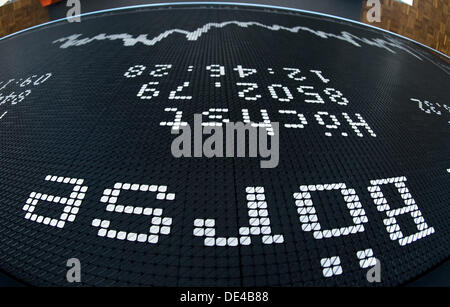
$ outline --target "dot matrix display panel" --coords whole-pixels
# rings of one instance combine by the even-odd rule
[[[405,39],[359,25],[309,14],[259,8],[215,6],[177,7],[130,9],[81,17],[81,23],[56,22],[0,41],[0,268],[23,282],[34,285],[66,285],[67,259],[79,258],[83,285],[230,286],[369,286],[366,274],[378,262],[381,266],[381,285],[403,285],[449,257],[450,141],[449,61]],[[203,126],[225,127],[228,122],[251,123],[270,136],[279,135],[279,157],[276,167],[261,168],[261,157],[174,157],[170,149],[177,130],[194,125],[194,114],[201,114]]]

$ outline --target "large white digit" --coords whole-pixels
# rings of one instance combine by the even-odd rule
[[[331,101],[336,103],[340,105],[346,105],[349,103],[348,99],[344,97],[342,93],[340,91],[333,88],[326,88],[324,91],[329,97]]]
[[[92,226],[99,228],[97,234],[101,237],[107,237],[113,239],[142,242],[146,242],[154,244],[158,243],[160,235],[166,235],[170,234],[172,222],[172,218],[162,216],[163,208],[153,208],[116,204],[121,191],[129,191],[151,192],[155,194],[156,200],[167,201],[173,201],[176,194],[167,192],[167,186],[161,185],[136,184],[124,183],[116,183],[112,189],[105,189],[102,197],[100,201],[107,204],[106,211],[127,214],[142,215],[151,217],[150,224],[149,233],[145,233],[129,232],[110,228],[111,220],[102,219],[93,219]]]
[[[277,100],[281,102],[288,102],[292,100],[293,98],[293,96],[289,89],[285,86],[283,86],[280,84],[273,84],[267,87],[270,93],[272,98]],[[283,92],[283,93],[280,97],[277,93],[276,87],[277,88],[281,88]]]
[[[140,99],[150,99],[159,95],[160,91],[153,87],[150,86],[154,85],[158,85],[160,83],[158,82],[149,82],[147,83],[142,85],[137,95]],[[145,93],[150,93],[149,95]]]
[[[445,110],[447,110],[450,114],[450,106],[449,106],[445,104],[443,106]]]
[[[245,99],[246,100],[251,101],[255,101],[261,98],[262,96],[259,94],[252,96],[245,95],[253,91],[258,88],[258,87],[257,83],[240,83],[240,82],[235,84],[238,86],[246,86],[247,88],[241,91],[238,91],[238,96]]]
[[[183,89],[189,87],[190,83],[191,82],[184,82],[183,85],[177,87],[177,89],[170,92],[169,97],[170,100],[188,100],[192,99],[192,96],[182,95],[176,95],[183,91]]]
[[[310,70],[310,72],[314,73],[322,82],[326,84],[327,83],[330,81],[329,79],[324,77],[322,73],[322,71],[318,70]]]
[[[410,98],[411,101],[413,101],[417,102],[420,109],[424,112],[428,114],[434,113],[438,115],[442,115],[441,111],[436,110],[435,106],[433,104],[426,100],[425,99],[423,103],[421,100],[413,98]],[[423,106],[425,105],[426,107]],[[445,104],[444,107],[445,109]]]
[[[182,120],[183,111],[176,109],[178,108],[165,108],[164,111],[166,112],[170,112],[175,113],[174,119],[173,121],[165,122],[167,121],[160,122],[160,126],[168,126],[172,127],[173,130],[177,130],[181,127],[179,126],[187,126],[187,122],[180,121]]]
[[[142,75],[143,72],[146,68],[146,66],[142,65],[135,65],[131,67],[124,73],[124,76],[127,78],[134,78],[138,76]]]
[[[244,78],[251,75],[256,73],[258,71],[255,69],[247,68],[243,68],[242,65],[238,65],[237,67],[232,70],[239,72],[238,73],[240,78]]]
[[[434,228],[428,226],[423,217],[422,214],[405,184],[408,178],[404,177],[397,177],[373,180],[370,181],[371,185],[367,188],[370,194],[373,199],[378,211],[385,212],[387,217],[383,221],[390,236],[390,240],[397,241],[402,246],[409,244],[435,232]],[[405,205],[406,206],[392,210],[381,190],[381,185],[394,184],[397,190],[401,196]],[[417,227],[418,232],[405,237],[395,217],[409,213]]]
[[[304,101],[307,103],[312,103],[321,104],[325,103],[321,96],[316,92],[306,92],[305,89],[310,90],[314,90],[314,87],[312,86],[301,86],[297,88],[298,91],[306,96],[309,96],[314,98],[316,99],[305,99]]]
[[[37,86],[47,81],[52,75],[52,73],[46,73],[46,74],[41,76],[36,80],[33,82],[33,85]]]
[[[32,82],[32,78],[36,77],[36,75],[31,75],[33,76],[29,77],[23,81],[20,85],[20,87],[24,87],[30,85]]]
[[[66,222],[72,222],[74,221],[87,191],[88,187],[82,185],[84,181],[83,179],[46,175],[45,181],[55,182],[60,183],[73,185],[73,190],[69,197],[64,197],[35,192],[31,192],[23,208],[24,211],[26,211],[25,218],[32,221],[59,228],[63,228]],[[64,206],[63,211],[59,218],[53,218],[40,215],[34,212],[39,201],[46,201],[52,203],[60,204]]]
[[[365,231],[363,224],[368,222],[368,219],[356,193],[354,189],[348,188],[346,187],[345,183],[332,183],[330,184],[306,185],[300,186],[300,192],[293,194],[297,208],[301,225],[303,231],[312,232],[315,239],[336,237]],[[346,203],[347,208],[353,220],[353,225],[330,229],[323,229],[318,219],[317,213],[311,196],[311,192],[316,192],[329,191],[332,190],[339,190],[341,193]]]
[[[19,95],[11,100],[11,105],[14,105],[21,102],[22,101],[28,96],[31,94],[31,90],[28,89],[23,92],[19,93]],[[0,99],[1,101],[1,96]]]
[[[150,75],[154,77],[162,77],[168,75],[169,72],[167,71],[170,70],[172,68],[172,64],[157,64],[155,65],[156,69],[150,72]]]
[[[291,71],[291,73],[287,74],[288,78],[298,81],[302,81],[306,80],[306,77],[302,76],[295,76],[298,75],[301,73],[301,70],[296,68],[283,68],[283,70],[287,71]]]
[[[225,67],[221,65],[217,64],[214,64],[206,66],[206,70],[207,70],[211,72],[210,77],[217,78],[225,75]]]

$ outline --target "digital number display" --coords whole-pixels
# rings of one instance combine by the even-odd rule
[[[404,39],[360,25],[304,13],[252,8],[178,6],[119,10],[112,13],[84,16],[81,23],[57,22],[0,41],[0,48],[15,50],[0,57],[0,268],[21,280],[34,285],[66,285],[66,260],[76,258],[82,263],[83,285],[233,286],[373,285],[366,273],[377,265],[381,265],[381,285],[403,285],[449,256],[450,142],[449,60]],[[258,129],[258,148],[247,147],[240,153],[241,139],[213,139],[233,123],[240,123],[251,139],[252,127]],[[175,139],[185,140],[182,151],[174,155]],[[262,164],[270,156],[272,163]]]

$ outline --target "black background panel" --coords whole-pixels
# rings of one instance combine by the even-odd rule
[[[450,143],[449,60],[405,39],[355,24],[304,13],[241,7],[213,6],[133,9],[83,16],[80,23],[56,22],[0,41],[0,117],[0,269],[26,283],[34,285],[72,285],[66,281],[67,259],[77,258],[81,261],[82,285],[235,286],[370,285],[365,276],[372,266],[362,268],[356,252],[370,248],[381,266],[381,285],[402,285],[449,257]],[[245,109],[254,123],[261,123],[263,109],[272,122],[279,122],[279,162],[276,168],[260,168],[261,157],[187,157],[175,158],[171,152],[171,127],[160,122],[172,122],[178,110],[182,121],[193,127],[194,115],[209,111],[218,116],[217,109],[232,122],[242,122]],[[251,243],[234,246],[205,246],[205,237],[194,235],[197,219],[215,220],[213,242],[241,237],[240,229],[249,227],[247,187],[263,187],[272,236],[283,235],[281,242],[265,245],[262,234],[250,234]],[[322,232],[307,231],[308,214],[301,216],[301,192],[309,191]],[[98,236],[101,227],[95,227],[96,220],[111,221],[108,230],[118,230],[114,238]],[[320,260],[339,256],[335,274],[328,276]],[[353,217],[343,194],[350,192],[363,210]],[[352,225],[360,230],[350,234],[319,238],[330,229],[349,229]],[[120,231],[145,235],[146,242],[117,239]],[[116,188],[121,192],[110,212],[103,196]],[[382,196],[368,189],[379,187],[391,210],[376,207]],[[170,99],[170,93],[188,81],[190,85],[175,93],[192,99]],[[220,65],[225,73],[216,78],[208,66]],[[237,67],[256,69],[254,73],[241,78]],[[397,213],[389,234],[386,224],[389,212]],[[246,87],[243,83],[258,84],[254,91],[239,95]],[[405,238],[416,235],[411,242],[394,237],[399,229]],[[114,212],[120,205],[124,211],[150,208],[154,211]],[[146,34],[146,40],[132,44],[129,40]],[[324,103],[312,103],[313,94],[319,94]],[[288,124],[301,125],[299,114],[306,120],[302,128],[294,128]],[[69,205],[70,196],[79,197],[79,202]],[[363,120],[367,126],[350,125]],[[334,119],[340,123],[336,129],[332,127]],[[66,220],[62,227],[51,225]],[[259,94],[256,100],[244,99]],[[204,114],[203,122],[212,121]]]

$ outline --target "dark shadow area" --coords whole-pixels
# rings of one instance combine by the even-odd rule
[[[0,271],[0,287],[25,287],[26,285],[9,276],[4,273]]]
[[[407,284],[406,286],[411,287],[450,287],[450,260],[446,260],[446,261],[430,271],[412,282]]]

